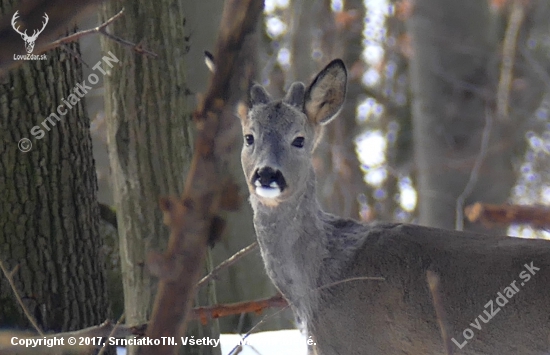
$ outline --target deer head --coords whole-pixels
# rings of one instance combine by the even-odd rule
[[[35,46],[35,42],[39,34],[42,33],[47,24],[49,19],[46,13],[44,13],[44,20],[45,20],[42,24],[42,28],[39,30],[33,30],[33,34],[29,37],[26,33],[27,30],[24,32],[19,31],[19,26],[16,27],[16,22],[18,18],[18,11],[16,11],[12,18],[11,24],[15,31],[20,34],[25,42],[25,46],[27,53],[31,54]]]
[[[347,75],[343,62],[338,59],[328,64],[317,76],[307,89],[303,83],[297,82],[292,84],[283,100],[273,101],[262,86],[256,85],[252,87],[250,95],[250,106],[247,115],[241,117],[244,139],[244,144],[241,155],[242,164],[251,195],[265,205],[272,206],[290,197],[303,192],[309,179],[314,179],[311,173],[311,155],[322,133],[322,126],[331,121],[341,109],[345,98]]]

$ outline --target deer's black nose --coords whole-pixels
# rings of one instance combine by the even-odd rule
[[[283,189],[286,187],[286,183],[282,173],[278,170],[274,169],[270,167],[263,167],[258,169],[254,175],[252,183],[256,184],[256,181],[260,183],[263,187],[272,187],[276,186],[281,189]]]
[[[278,170],[275,170],[270,167],[264,167],[259,169],[257,173],[258,175],[258,179],[263,186],[269,186],[272,182],[276,181]]]

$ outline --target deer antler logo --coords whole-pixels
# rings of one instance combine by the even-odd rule
[[[42,33],[47,24],[49,19],[46,13],[44,13],[44,20],[43,24],[42,29],[38,30],[33,30],[32,36],[28,36],[26,33],[27,30],[24,32],[19,31],[19,26],[16,27],[16,22],[18,18],[18,11],[16,11],[12,18],[11,24],[15,31],[20,34],[25,42],[25,46],[27,53],[31,54],[34,48],[36,39],[40,33]]]

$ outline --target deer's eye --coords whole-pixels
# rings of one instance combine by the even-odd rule
[[[304,141],[305,141],[304,137],[298,137],[294,139],[292,143],[292,146],[299,148],[303,148],[304,146]]]
[[[248,134],[244,136],[245,140],[246,146],[249,146],[253,144],[254,143],[254,139],[253,135]]]

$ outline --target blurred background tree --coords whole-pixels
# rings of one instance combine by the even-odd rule
[[[457,228],[502,234],[507,228],[487,228],[469,223],[456,211],[476,201],[499,202],[547,203],[550,196],[543,179],[549,144],[546,89],[548,84],[547,24],[544,17],[550,10],[544,1],[469,1],[461,2],[427,0],[377,1],[341,1],[267,0],[257,46],[257,81],[267,86],[274,96],[280,97],[291,82],[298,80],[306,82],[331,59],[341,56],[348,67],[349,79],[347,102],[341,114],[326,130],[327,139],[322,142],[314,158],[320,184],[319,197],[325,209],[336,214],[366,221],[379,220],[416,223],[452,229]],[[202,60],[202,50],[211,49],[216,28],[200,16],[219,16],[221,4],[202,5],[185,3],[186,51],[180,55],[185,64],[188,108],[193,106],[195,94],[204,90],[208,75]],[[246,300],[273,292],[263,275],[259,255],[255,253],[221,275],[216,282],[216,298],[219,303]],[[229,226],[221,242],[214,250],[212,262],[216,264],[254,239],[249,205],[241,211],[228,215]],[[258,320],[245,316],[222,322],[222,331],[245,331]],[[288,314],[259,329],[267,329],[290,326],[292,317]],[[101,131],[103,116],[100,104],[95,138],[104,142]],[[516,235],[535,235],[529,228],[519,227],[508,230]],[[231,174],[241,178],[237,156]],[[105,193],[105,202],[110,203],[111,193]],[[242,180],[243,198],[248,193]],[[499,105],[506,107],[505,113],[499,112]],[[110,176],[105,169],[99,177]],[[144,40],[151,36],[142,32]],[[504,94],[505,102],[497,100]]]
[[[524,226],[502,226],[494,229],[465,220],[462,208],[477,201],[492,203],[550,204],[550,106],[550,3],[544,0],[321,0],[266,0],[263,20],[245,55],[254,64],[255,80],[266,86],[278,98],[295,79],[306,82],[334,57],[344,58],[349,76],[347,101],[339,119],[330,124],[313,160],[319,178],[319,199],[325,209],[339,215],[369,221],[393,221],[528,237],[548,237],[547,233]],[[89,36],[81,38],[84,77],[107,50],[113,51],[125,66],[112,72],[86,96],[85,107],[91,120],[91,133],[99,188],[97,200],[104,205],[115,206],[122,257],[115,253],[110,264],[121,264],[126,296],[123,307],[121,288],[111,298],[117,316],[124,306],[128,323],[141,323],[147,321],[156,283],[144,267],[147,250],[163,248],[167,232],[156,204],[159,196],[180,193],[192,152],[193,132],[191,113],[200,93],[204,91],[210,74],[203,62],[203,50],[212,50],[222,9],[222,1],[199,2],[184,0],[175,4],[171,2],[121,4],[106,0],[99,15],[92,13],[80,23],[85,28],[94,27],[125,7],[125,15],[108,28],[112,34],[143,45],[160,56],[153,59],[103,37]],[[226,270],[197,299],[197,305],[243,301],[270,296],[275,292],[264,272],[258,250]],[[228,224],[223,237],[211,253],[206,271],[255,240],[250,206],[244,202],[240,210],[226,214]],[[247,331],[261,320],[261,315],[243,314],[201,327],[192,330],[196,335]],[[4,103],[14,99],[11,87],[41,88],[47,85],[32,78],[20,68],[2,79]],[[257,330],[292,327],[293,317],[288,311],[270,317]],[[243,201],[248,195],[237,153],[226,172],[239,180]],[[74,78],[80,77],[80,66],[74,62],[74,50],[47,53],[65,60]],[[13,175],[22,167],[11,154],[3,154],[7,172]],[[3,204],[14,213],[26,207],[25,202],[15,198]],[[17,129],[9,118],[18,110],[12,110],[1,118],[10,131]],[[244,87],[236,87],[232,100],[246,100]],[[88,230],[95,231],[93,205],[90,201]],[[79,126],[79,143],[86,145],[86,129]],[[4,135],[4,151],[16,135]],[[35,204],[44,203],[37,197],[30,201]],[[6,191],[14,191],[15,185],[5,186]],[[14,228],[3,227],[5,236]],[[1,10],[11,11],[11,2]],[[61,64],[52,61],[52,71]],[[30,127],[38,123],[28,117]],[[242,142],[235,140],[238,153]]]

